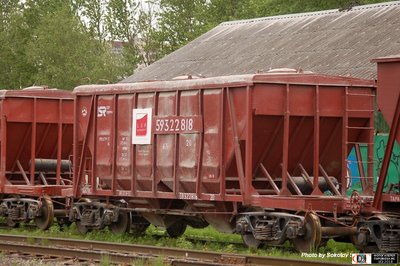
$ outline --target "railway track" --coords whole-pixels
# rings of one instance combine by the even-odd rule
[[[19,252],[22,254],[57,257],[63,260],[67,260],[101,262],[105,258],[112,263],[121,264],[135,264],[135,261],[149,262],[162,259],[166,263],[173,265],[254,265],[300,266],[311,265],[333,265],[337,266],[345,264],[331,263],[325,263],[314,261],[301,261],[290,259],[232,254],[189,250],[141,245],[124,244],[107,242],[53,238],[0,234],[0,250],[4,252]]]

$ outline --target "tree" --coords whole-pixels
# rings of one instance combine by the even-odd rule
[[[25,52],[25,46],[30,37],[29,28],[25,23],[25,21],[22,8],[18,5],[13,5],[4,3],[8,1],[2,1],[1,12],[1,19],[3,22],[0,26],[0,89],[6,89],[21,88],[29,85],[33,82],[31,76],[36,70],[26,57]]]
[[[65,89],[72,89],[77,85],[83,83],[87,78],[91,83],[95,83],[101,79],[106,79],[111,82],[115,82],[118,75],[118,66],[115,65],[110,52],[106,53],[106,47],[100,42],[93,39],[83,26],[78,17],[73,14],[70,8],[65,7],[43,17],[34,32],[34,38],[27,44],[27,57],[33,62],[38,71],[35,75],[35,84],[46,84],[50,86]]]
[[[109,36],[112,41],[121,41],[123,44],[123,49],[121,61],[123,68],[123,74],[128,75],[133,73],[140,61],[140,50],[138,44],[138,28],[137,24],[139,12],[139,3],[133,0],[108,0],[107,13],[105,17],[106,21],[105,22],[107,31]]]
[[[153,2],[147,2],[145,6],[141,5],[138,18],[137,23],[139,42],[138,46],[140,54],[140,63],[145,66],[147,66],[159,59],[162,55],[161,51],[162,43],[157,37],[157,28],[156,30],[158,12],[156,11],[156,7],[157,8]]]
[[[108,1],[106,0],[72,0],[71,5],[74,12],[79,16],[81,20],[85,25],[92,37],[96,38],[100,41],[104,41],[107,36],[107,31],[105,23]]]
[[[164,55],[168,54],[181,47],[208,30],[210,28],[207,22],[207,0],[201,0],[185,1],[179,0],[159,0],[160,12],[158,22],[158,28],[157,33],[155,36],[161,44],[161,49],[160,54]]]
[[[220,23],[226,21],[241,19],[247,18],[254,17],[255,13],[250,2],[251,0],[213,0],[209,2],[208,11],[208,22],[211,28],[214,27]],[[269,0],[259,0],[259,5],[261,6],[271,1]]]
[[[0,0],[0,29],[2,29],[6,28],[10,21],[12,16],[18,9],[19,5],[17,1],[9,0]]]

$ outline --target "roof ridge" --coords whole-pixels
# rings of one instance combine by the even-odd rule
[[[365,5],[354,6],[350,10],[346,10],[342,11],[338,9],[323,10],[319,11],[300,13],[288,14],[273,16],[256,18],[239,20],[229,21],[223,22],[218,25],[220,26],[232,25],[241,24],[245,24],[259,22],[269,20],[275,20],[286,19],[299,18],[316,16],[332,14],[337,13],[343,13],[347,12],[358,11],[375,8],[379,8],[395,6],[400,6],[400,1],[393,1],[389,2],[385,2]]]

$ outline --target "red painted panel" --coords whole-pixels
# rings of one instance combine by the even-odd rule
[[[136,187],[137,191],[152,191],[153,177],[154,172],[153,169],[153,141],[152,144],[144,145],[135,145],[136,151],[135,157],[137,182]],[[154,108],[155,94],[153,93],[139,93],[137,97],[137,104],[136,109],[146,108]],[[127,117],[132,116],[128,114]]]
[[[377,101],[378,107],[382,112],[385,119],[389,126],[391,125],[395,111],[397,100],[399,96],[400,92],[400,56],[396,56],[392,58],[383,58],[375,60],[378,64],[378,78]],[[397,137],[398,144],[400,142],[400,132],[398,132]]]
[[[117,122],[118,130],[116,130],[117,137],[116,158],[116,174],[117,182],[119,189],[127,190],[130,191],[133,180],[132,177],[133,173],[132,158],[133,160],[132,151],[132,146],[131,142],[132,138],[132,120],[130,119],[130,115],[126,115],[132,113],[134,98],[134,94],[128,95],[118,95],[118,115]]]
[[[222,156],[220,149],[220,120],[221,106],[220,104],[223,90],[219,89],[210,90],[212,89],[204,91],[203,102],[204,121],[203,152],[201,172],[204,186],[201,192],[219,194],[219,186],[213,185],[205,185],[204,182],[211,181],[218,181],[221,173],[220,168],[220,156]]]
[[[174,175],[175,151],[175,140],[176,136],[173,134],[162,134],[157,136],[155,145],[156,151],[156,173],[157,191],[164,192],[171,192],[174,190],[173,186],[172,179]],[[159,118],[166,117],[176,114],[176,98],[177,96],[175,92],[166,92],[158,94],[158,107],[157,114]],[[168,132],[170,125],[168,122],[164,125],[162,129]],[[170,121],[167,119],[163,119],[161,121]]]
[[[112,133],[113,123],[113,119],[115,108],[113,104],[113,96],[99,96],[97,103],[97,116],[96,138],[95,142],[96,148],[96,166],[95,170],[96,176],[95,175],[96,181],[95,188],[111,189],[112,170],[113,154],[113,137]]]
[[[293,85],[290,85],[290,92],[289,107],[291,116],[312,116],[314,112],[315,100],[315,90],[316,86]]]
[[[203,131],[202,118],[200,115],[200,90],[196,90],[192,91],[186,91],[181,93],[179,112],[181,116],[192,117],[199,122],[193,122],[193,128],[192,132],[184,133],[179,134],[179,144],[177,177],[179,181],[179,192],[188,193],[196,193],[196,188],[195,184],[196,180],[199,162],[200,140],[201,132]]]
[[[253,97],[253,106],[256,114],[280,115],[284,114],[283,113],[284,107],[284,89],[286,88],[285,84],[257,84],[254,89],[254,94],[257,97]]]
[[[340,117],[343,115],[344,109],[344,99],[345,95],[344,91],[344,87],[338,87],[320,86],[319,97],[319,104],[320,114],[321,116],[325,116],[332,117],[330,116]]]

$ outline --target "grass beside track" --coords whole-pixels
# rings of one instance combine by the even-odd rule
[[[112,233],[106,228],[100,231],[93,231],[83,235],[79,234],[74,223],[69,227],[60,228],[56,223],[49,230],[45,231],[38,229],[31,229],[25,228],[22,224],[19,228],[11,229],[0,229],[0,233],[9,234],[26,235],[48,237],[55,237],[104,241],[120,243],[125,243],[149,245],[164,247],[174,247],[187,249],[211,251],[240,254],[280,257],[286,258],[310,260],[314,260],[326,262],[351,263],[351,253],[357,252],[353,245],[346,243],[335,242],[334,240],[329,240],[326,245],[318,250],[311,253],[305,254],[298,253],[293,249],[288,241],[285,243],[284,247],[261,247],[257,249],[248,248],[238,243],[242,243],[241,237],[236,234],[227,234],[221,233],[210,227],[202,229],[196,229],[188,227],[184,235],[178,238],[171,238],[163,231],[151,225],[143,236],[135,236],[129,233],[117,235]],[[335,254],[349,255],[345,258],[331,257],[327,256]],[[326,255],[324,258],[318,257]],[[203,241],[208,239],[211,241]],[[310,256],[317,256],[316,258]]]

